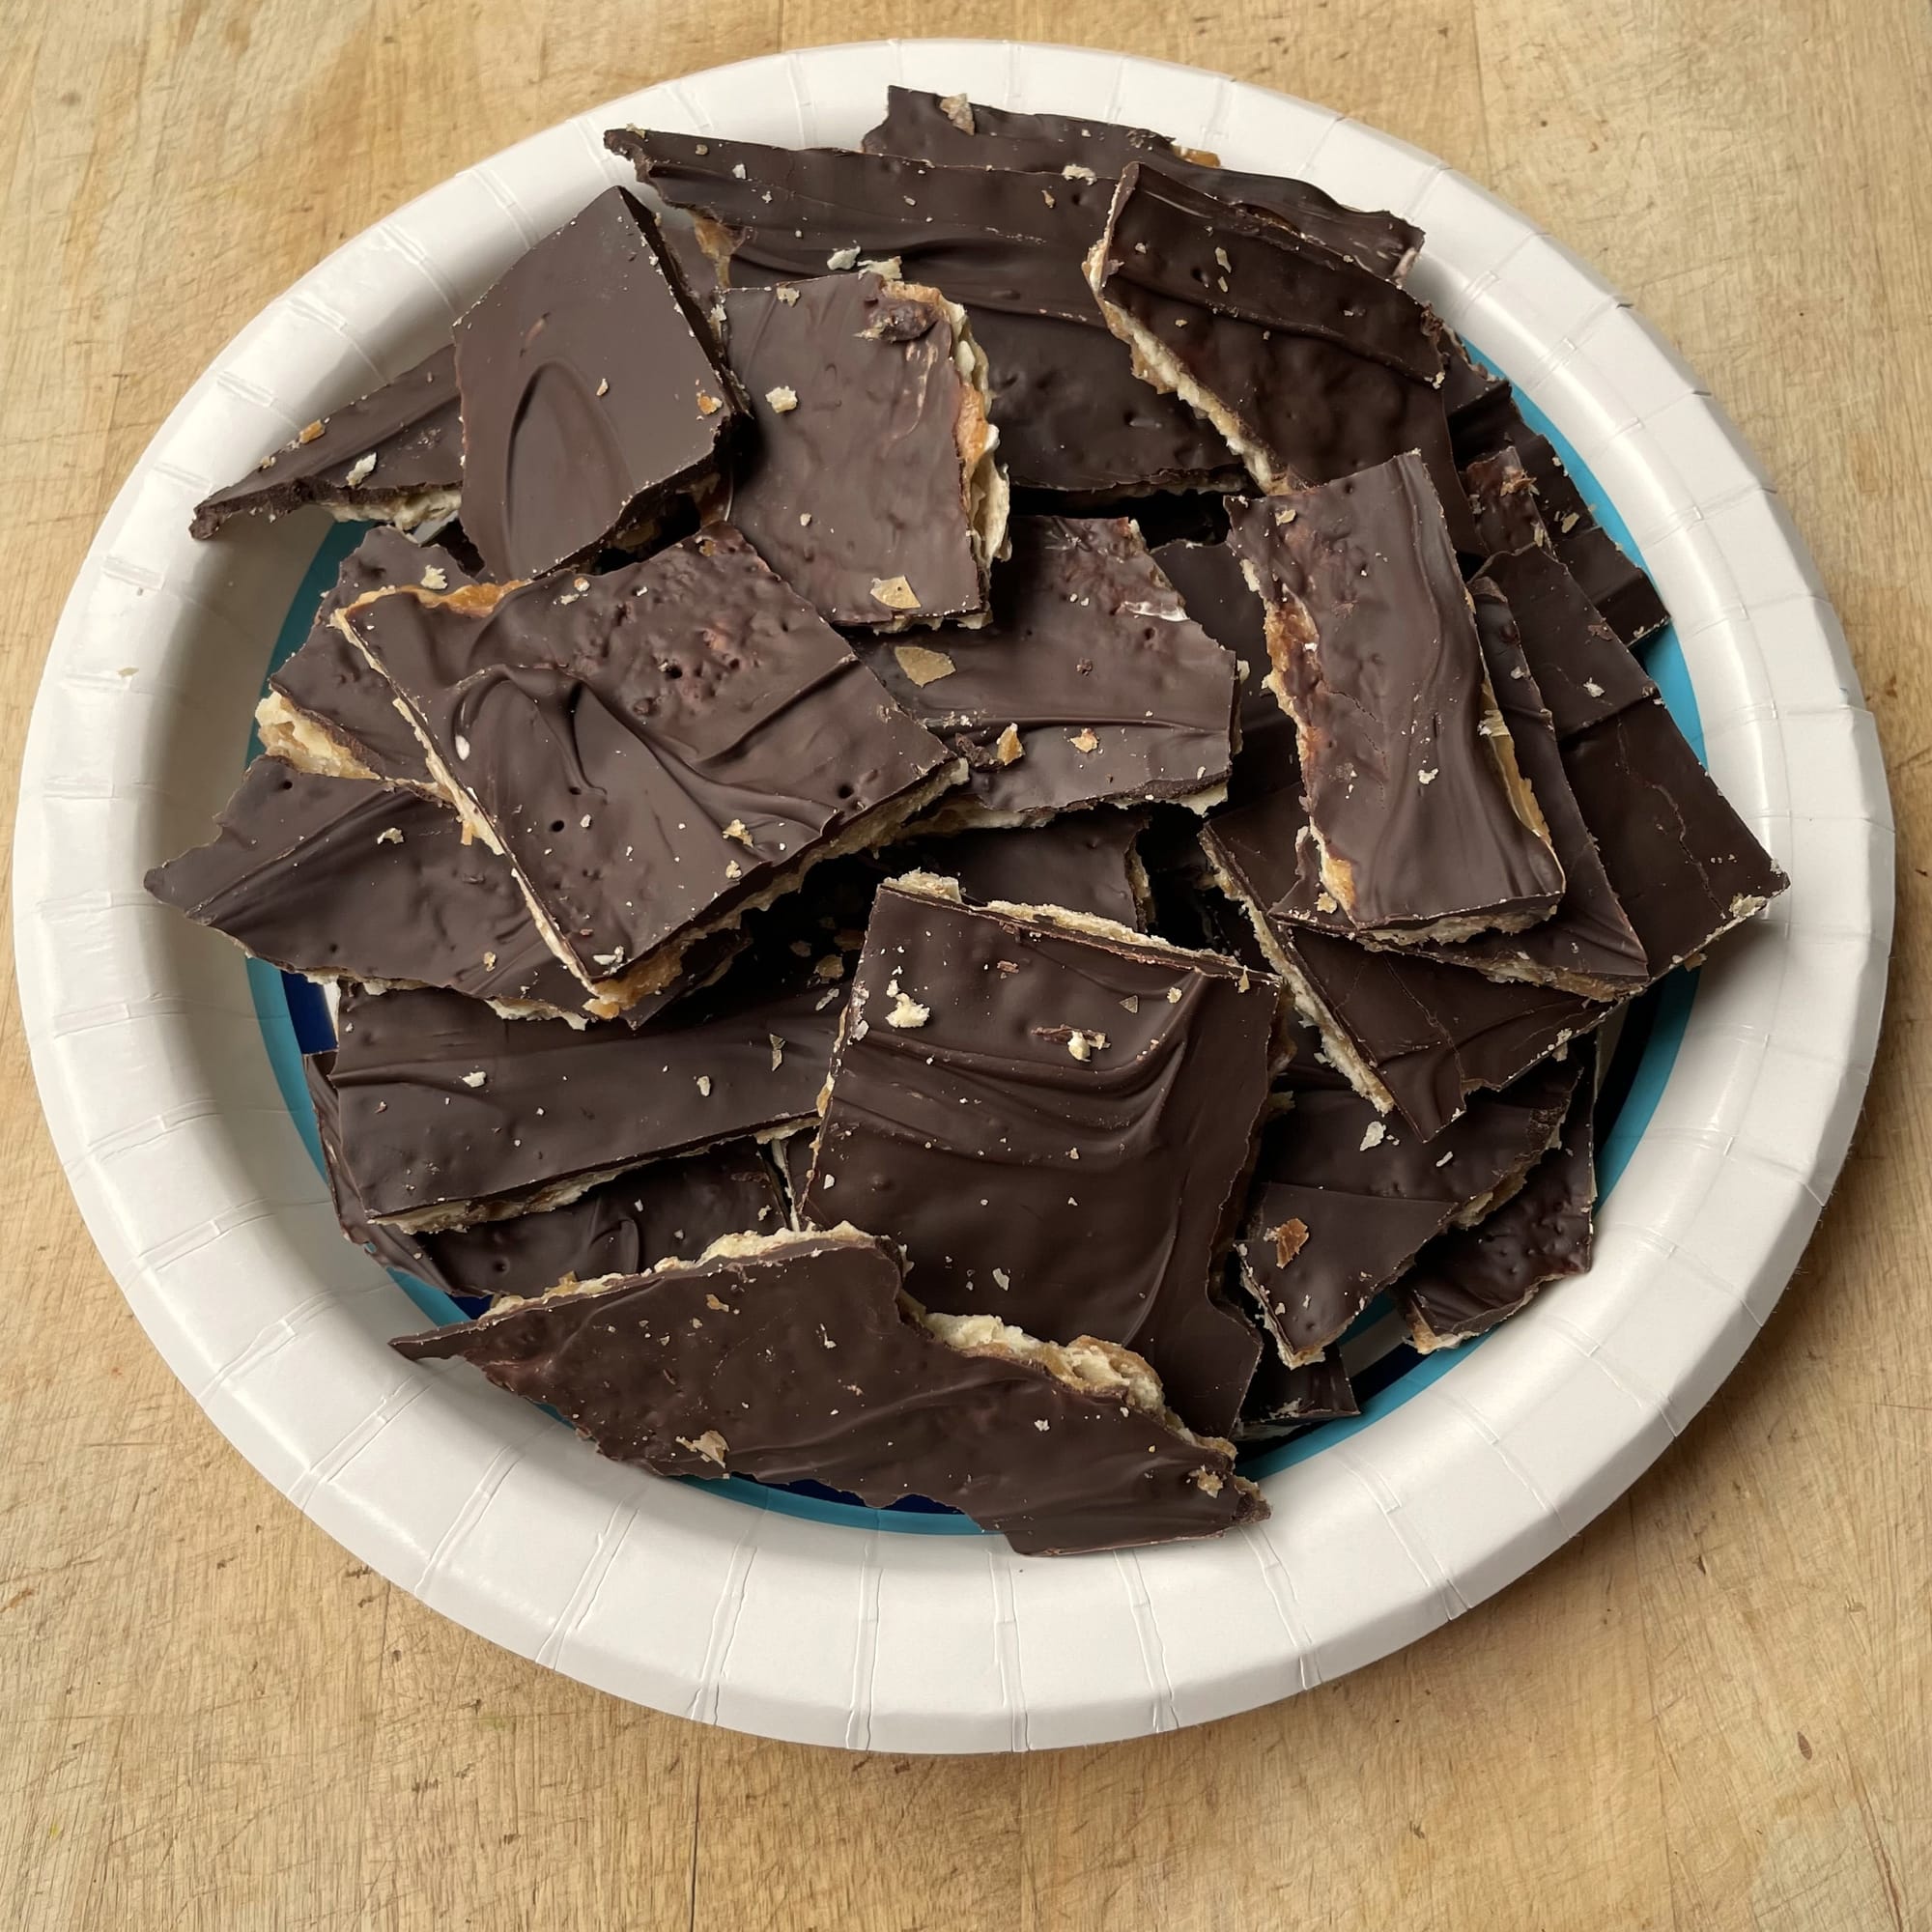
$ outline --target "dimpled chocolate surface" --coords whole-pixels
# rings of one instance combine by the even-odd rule
[[[461,1356],[511,1392],[555,1406],[602,1454],[668,1475],[817,1481],[880,1507],[913,1495],[954,1506],[1027,1554],[1066,1553],[1212,1534],[1266,1515],[1260,1493],[1235,1477],[1228,1443],[1191,1438],[1113,1394],[1074,1388],[1037,1364],[998,1352],[956,1350],[927,1328],[901,1295],[898,1260],[883,1242],[849,1236],[795,1236],[740,1258],[719,1257],[495,1312],[474,1322],[398,1340],[397,1348],[414,1359]]]
[[[1264,606],[1243,578],[1235,554],[1226,542],[1205,543],[1182,540],[1162,544],[1151,554],[1179,593],[1190,615],[1211,637],[1235,654],[1241,668],[1238,707],[1240,744],[1233,762],[1229,789],[1230,803],[1242,804],[1287,783],[1299,783],[1299,768],[1293,723],[1264,681],[1270,668],[1264,632]]]
[[[974,331],[990,363],[1002,456],[1015,484],[1062,493],[1101,494],[1212,484],[1239,474],[1222,440],[1176,399],[1155,393],[1134,376],[1128,351],[1106,335],[1084,282],[1080,258],[1105,217],[1108,185],[973,168],[933,168],[917,161],[823,150],[797,151],[635,128],[611,130],[605,138],[671,205],[699,213],[729,231],[729,285],[805,278],[864,262],[897,261],[903,278],[933,286],[970,309]]]
[[[1428,475],[1412,453],[1348,479],[1280,497],[1248,500],[1233,510],[1230,543],[1269,605],[1274,683],[1297,724],[1304,796],[1321,849],[1322,881],[1356,928],[1400,934],[1450,921],[1520,925],[1548,916],[1563,893],[1563,874],[1547,837],[1523,822],[1499,774],[1485,688],[1486,668],[1474,619]]]
[[[1089,1333],[1134,1348],[1155,1366],[1175,1408],[1199,1427],[1231,1425],[1259,1353],[1260,1337],[1209,1281],[1265,1093],[1276,987],[1228,961],[1159,949],[1127,933],[1101,936],[964,906],[890,884],[875,901],[804,1208],[820,1224],[847,1217],[903,1243],[928,1303],[954,1312],[992,1313],[1055,1341]]]
[[[1410,450],[1418,451],[1438,491],[1457,549],[1473,551],[1476,536],[1455,466],[1442,392],[1438,323],[1399,288],[1307,241],[1283,223],[1214,200],[1138,164],[1122,175],[1103,239],[1090,262],[1091,283],[1114,331],[1136,344],[1147,379],[1164,388],[1182,381],[1240,437],[1243,460],[1263,490],[1331,481]]]
[[[612,187],[520,259],[455,326],[456,370],[463,405],[465,527],[496,578],[531,577],[582,555],[651,512],[665,497],[716,474],[722,442],[742,412],[708,325],[690,298],[646,210],[626,189]]]
[[[736,531],[719,526],[634,566],[596,577],[552,576],[481,606],[401,593],[365,603],[341,616],[408,702],[446,769],[495,833],[587,982],[608,981],[663,947],[727,919],[869,811],[944,781],[947,750],[895,705],[833,630],[766,568]]]
[[[417,735],[397,708],[390,688],[332,620],[334,613],[374,590],[413,583],[433,590],[455,589],[474,580],[446,547],[419,543],[385,525],[371,529],[341,566],[336,582],[319,604],[316,620],[303,643],[269,677],[270,689],[307,718],[320,724],[330,738],[372,777],[393,783],[434,790]]]
[[[479,843],[464,844],[460,820],[447,806],[410,790],[359,780],[321,777],[266,756],[253,762],[217,820],[217,838],[148,873],[148,891],[286,971],[355,980],[447,987],[483,1001],[534,1002],[564,1012],[581,1005],[582,989],[538,935],[507,864]]]
[[[1297,886],[1296,840],[1307,820],[1293,786],[1215,818],[1202,836],[1241,902],[1263,915],[1271,958],[1280,961],[1297,984],[1297,1004],[1312,998],[1337,1066],[1356,1059],[1414,1129],[1431,1138],[1460,1114],[1472,1091],[1500,1088],[1569,1040],[1600,1024],[1611,1009],[1583,996],[1535,984],[1493,981],[1483,975],[1401,952],[1383,952],[1265,913]]]
[[[870,627],[963,615],[985,608],[984,568],[974,550],[958,435],[972,386],[954,364],[952,326],[940,302],[867,274],[824,275],[790,286],[786,297],[768,287],[732,291],[724,298],[729,361],[749,396],[757,437],[734,471],[727,516],[766,562],[831,622]],[[886,602],[877,592],[896,580],[907,591]]]
[[[992,619],[980,629],[949,628],[915,639],[864,641],[856,648],[898,702],[969,760],[968,784],[941,809],[952,813],[1044,815],[1092,804],[1188,798],[1226,781],[1236,694],[1236,660],[1194,623],[1125,519],[1014,518],[1010,556],[995,574]]]
[[[1377,1292],[1400,1275],[1423,1245],[1472,1206],[1516,1183],[1548,1148],[1578,1085],[1585,1058],[1544,1063],[1503,1093],[1476,1097],[1463,1116],[1427,1143],[1401,1122],[1385,1123],[1370,1103],[1351,1092],[1319,1088],[1295,1093],[1293,1107],[1272,1120],[1262,1136],[1237,1251],[1243,1283],[1261,1304],[1290,1364],[1311,1360],[1342,1335]],[[1300,1231],[1278,1242],[1276,1231],[1292,1226]]]
[[[1144,813],[1103,809],[1060,816],[1042,826],[969,831],[894,847],[887,858],[906,857],[907,867],[955,879],[971,900],[1058,907],[1090,913],[1133,928],[1144,924],[1144,910],[1137,888],[1135,843],[1147,821]]]
[[[889,87],[887,117],[861,141],[866,152],[917,158],[940,164],[1048,173],[1086,169],[1102,177],[1117,177],[1132,161],[1151,160],[1169,176],[1221,199],[1277,215],[1319,243],[1385,278],[1399,281],[1421,244],[1422,231],[1392,213],[1348,208],[1309,182],[1204,164],[1181,154],[1167,135],[1092,118],[1023,112],[954,100],[895,85]]]
[[[1596,1191],[1591,1094],[1579,1088],[1556,1144],[1531,1171],[1521,1188],[1477,1227],[1452,1229],[1429,1243],[1395,1290],[1395,1300],[1423,1350],[1471,1338],[1518,1311],[1548,1282],[1585,1271],[1590,1264]]]
[[[189,529],[196,538],[209,538],[237,514],[255,513],[277,517],[313,502],[374,518],[403,499],[437,497],[452,499],[465,481],[453,350],[446,344],[394,381],[324,417],[243,477],[210,496],[196,507]]]
[[[589,1179],[809,1119],[814,1113],[838,1020],[837,988],[807,974],[800,985],[769,993],[732,979],[687,1000],[648,1030],[609,1022],[577,1029],[557,1019],[503,1020],[478,1002],[433,990],[344,996],[331,1078],[338,1095],[343,1166],[371,1217],[455,1227],[515,1211],[548,1192],[582,1192]]]

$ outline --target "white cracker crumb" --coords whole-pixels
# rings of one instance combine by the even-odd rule
[[[889,579],[874,579],[870,586],[870,595],[873,600],[895,611],[910,611],[918,608],[920,599],[904,575],[900,574]]]
[[[594,394],[600,398],[608,394],[610,386],[608,378],[601,378],[595,388]]]
[[[346,473],[345,482],[348,486],[359,485],[368,478],[376,467],[378,453],[371,451],[356,459]]]
[[[419,581],[423,587],[440,591],[447,588],[446,574],[441,567],[431,564],[425,567]]]
[[[1213,251],[1215,260],[1219,268],[1224,271],[1231,271],[1232,265],[1229,257],[1224,247],[1216,245]]]
[[[742,181],[747,179],[747,171],[746,164],[741,161],[732,165],[731,173],[735,179]]]
[[[836,272],[852,270],[858,261],[859,250],[856,243],[832,251],[826,258],[827,270]]]
[[[1167,1001],[1171,1004],[1179,1004],[1182,996],[1180,987],[1177,985],[1168,987],[1166,994]]]
[[[390,826],[378,835],[377,844],[401,844],[404,839],[404,835],[400,827]]]
[[[1050,1423],[1048,1419],[1042,1418],[1036,1418],[1034,1425],[1039,1432],[1046,1432],[1050,1430]]]
[[[835,1177],[829,1174],[822,1178],[821,1186],[823,1191],[831,1191],[835,1184]]]
[[[771,1055],[770,1065],[771,1070],[776,1071],[781,1067],[786,1041],[781,1037],[771,1033],[768,1037]]]
[[[776,413],[785,413],[797,410],[798,398],[794,390],[786,385],[775,385],[766,392],[766,402]]]
[[[799,514],[799,523],[802,527],[810,526],[812,520],[812,513],[805,511]]]
[[[930,1009],[913,1000],[902,991],[898,991],[893,1009],[887,1016],[887,1025],[898,1030],[907,1030],[922,1027],[930,1019]]]
[[[1080,732],[1074,735],[1070,741],[1074,749],[1084,754],[1090,754],[1099,749],[1099,741],[1091,727],[1083,726]]]
[[[1439,767],[1418,770],[1417,777],[1419,784],[1426,786],[1433,781],[1439,774]]]
[[[458,732],[454,738],[454,750],[459,760],[468,760],[470,754],[470,749],[469,742],[464,734]]]
[[[702,1097],[709,1097],[712,1091],[712,1082],[710,1076],[701,1074],[696,1077],[696,1084],[699,1093]]]
[[[743,868],[737,860],[729,860],[724,869],[724,874],[727,880],[737,880],[743,876]]]
[[[488,1081],[488,1069],[477,1068],[462,1076],[463,1085],[473,1090],[482,1088]]]
[[[1594,680],[1586,680],[1584,686],[1586,693],[1593,697],[1602,697],[1605,694],[1605,688]]]
[[[799,298],[799,291],[795,286],[788,284],[780,284],[775,286],[773,293],[778,300],[787,305],[795,304]]]
[[[1026,754],[1016,724],[1009,724],[1002,732],[995,745],[996,755],[1001,765],[1007,766],[1018,761]]]
[[[726,838],[735,840],[750,849],[753,844],[752,837],[740,818],[734,818],[722,829],[722,836]]]
[[[676,1437],[680,1446],[712,1462],[722,1468],[725,1465],[728,1447],[724,1437],[713,1428],[704,1432],[696,1438]]]
[[[991,1270],[992,1277],[999,1288],[1005,1291],[1010,1288],[1010,1279],[1007,1272],[1003,1269],[996,1267]]]
[[[1137,1013],[1140,1006],[1139,995],[1128,995],[1122,998],[1119,1003],[1128,1013]]]
[[[1364,1129],[1359,1150],[1365,1151],[1379,1146],[1385,1138],[1386,1129],[1381,1120],[1374,1120]]]
[[[1062,169],[1063,178],[1071,181],[1093,183],[1097,179],[1094,170],[1082,164],[1068,161]]]

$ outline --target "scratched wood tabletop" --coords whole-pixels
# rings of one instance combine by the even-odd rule
[[[1887,1036],[1858,1145],[1799,1276],[1736,1376],[1636,1490],[1524,1581],[1408,1652],[1277,1708],[1145,1743],[1011,1761],[863,1757],[760,1743],[634,1709],[492,1648],[357,1565],[242,1464],[150,1350],[82,1230],[42,1127],[11,984],[0,1008],[0,1245],[9,1317],[0,1361],[0,1922],[24,1928],[318,1927],[1121,1928],[1422,1926],[1895,1928],[1932,1926],[1932,1321],[1928,1321],[1928,865],[1932,865],[1932,174],[1923,138],[1932,41],[1925,0],[0,0],[0,747],[7,800],[51,625],[99,517],[164,413],[222,341],[294,276],[403,198],[563,115],[655,79],[792,44],[927,30],[1077,41],[1199,63],[1330,103],[1442,155],[1592,259],[1675,340],[1746,429],[1810,541],[1849,630],[1888,754],[1900,834],[1900,920]]]

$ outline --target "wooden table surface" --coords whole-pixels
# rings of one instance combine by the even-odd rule
[[[1803,1270],[1739,1372],[1637,1489],[1527,1579],[1406,1653],[1278,1707],[1146,1743],[1009,1761],[863,1757],[760,1743],[637,1710],[492,1648],[361,1568],[243,1465],[149,1350],[80,1226],[41,1124],[11,984],[0,1008],[0,1241],[12,1324],[0,1370],[1,1922],[25,1928],[306,1927],[1118,1928],[1432,1926],[1893,1928],[1932,1925],[1932,1329],[1926,1305],[1928,858],[1932,826],[1932,172],[1924,144],[1932,27],[1924,0],[963,0],[948,9],[862,0],[7,0],[0,7],[0,700],[7,798],[51,625],[99,516],[167,410],[222,341],[295,274],[407,196],[558,117],[652,80],[788,44],[935,30],[1091,42],[1216,67],[1338,106],[1447,157],[1594,260],[1677,342],[1743,425],[1807,534],[1847,626],[1887,749],[1900,834],[1900,917],[1889,1026],[1863,1128]]]

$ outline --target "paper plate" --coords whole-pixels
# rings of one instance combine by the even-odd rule
[[[149,1336],[213,1420],[257,1468],[364,1562],[492,1640],[644,1705],[780,1737],[899,1751],[1021,1748],[1115,1739],[1201,1720],[1281,1697],[1403,1646],[1522,1574],[1625,1490],[1739,1359],[1790,1276],[1844,1154],[1875,1050],[1891,923],[1891,827],[1877,742],[1840,628],[1805,550],[1747,448],[1678,358],[1588,268],[1496,200],[1416,149],[1313,105],[1186,68],[1041,45],[927,42],[810,50],[708,71],[594,109],[456,177],[354,240],[262,312],[197,381],[136,466],[91,549],[55,636],[24,758],[14,868],[20,1002],[50,1130],[90,1229]],[[402,1286],[341,1237],[286,1091],[294,1039],[279,979],[142,895],[144,868],[198,840],[240,772],[267,663],[288,617],[308,611],[338,532],[307,515],[197,545],[185,533],[192,503],[324,411],[412,365],[521,250],[629,172],[601,147],[603,129],[628,121],[787,144],[850,143],[878,117],[890,80],[1007,104],[1134,120],[1216,151],[1233,166],[1304,174],[1349,203],[1395,208],[1429,231],[1411,285],[1514,380],[1614,529],[1644,556],[1677,620],[1653,668],[1719,781],[1795,884],[1695,979],[1668,986],[1623,1057],[1595,1265],[1477,1346],[1417,1361],[1387,1355],[1361,1422],[1315,1432],[1264,1464],[1272,1519],[1216,1543],[1077,1559],[1023,1559],[952,1517],[855,1510],[754,1487],[662,1482],[597,1458],[556,1422],[465,1375],[404,1364],[385,1342],[418,1321]]]

